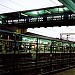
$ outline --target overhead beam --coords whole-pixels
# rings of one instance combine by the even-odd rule
[[[74,13],[75,13],[75,0],[59,0],[62,4],[68,8]]]

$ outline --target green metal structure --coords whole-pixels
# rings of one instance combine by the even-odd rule
[[[13,27],[11,26],[22,27],[28,28],[41,27],[48,27],[57,26],[58,25],[59,26],[62,24],[59,24],[63,22],[64,24],[63,18],[64,20],[64,16],[68,17],[67,16],[71,19],[71,15],[74,13],[67,8],[68,7],[62,6],[57,6],[55,7],[51,7],[39,9],[33,10],[24,11],[16,12],[1,14],[0,15],[0,24],[5,26],[9,26]],[[73,23],[72,21],[71,23]],[[56,24],[57,22],[57,25]]]

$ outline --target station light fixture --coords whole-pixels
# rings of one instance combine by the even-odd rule
[[[51,12],[47,10],[45,10],[47,13],[51,14]]]
[[[37,16],[38,12],[39,11],[33,11],[30,13],[35,14],[36,14]]]
[[[59,12],[63,12],[63,8],[59,8]]]
[[[2,24],[2,21],[0,21],[0,24]]]
[[[66,11],[70,10],[66,7],[62,8]]]
[[[23,13],[21,13],[21,15],[25,16],[29,16]]]

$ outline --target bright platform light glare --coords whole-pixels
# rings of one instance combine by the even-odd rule
[[[23,11],[37,9],[44,8],[58,6],[63,5],[57,0],[2,0],[0,2],[0,15],[2,13],[6,13],[19,11]],[[54,5],[53,1],[56,3]]]
[[[37,11],[33,11],[32,14],[38,14],[38,12]]]
[[[41,35],[50,37],[59,38],[60,38],[60,33],[75,33],[75,26],[71,26],[67,27],[66,26],[62,26],[60,27],[51,27],[43,28],[45,27],[37,28],[33,28],[35,29],[29,28],[28,27],[27,32],[29,32]],[[75,35],[72,36],[71,34],[69,37],[69,40],[74,41],[75,41]],[[66,38],[66,36],[64,36],[62,37]]]

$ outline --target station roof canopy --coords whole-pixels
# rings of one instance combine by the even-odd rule
[[[8,17],[9,19],[10,14],[12,17],[13,14],[18,16],[19,18],[20,15],[24,16],[28,16],[35,17],[41,15],[48,14],[46,15],[50,14],[59,13],[63,13],[65,10],[65,12],[70,10],[66,7],[63,7],[63,4],[61,3],[57,0],[38,0],[32,1],[34,0],[30,1],[32,0],[4,0],[0,1],[0,15],[1,13],[0,18]],[[14,18],[16,17],[14,16],[13,16]]]
[[[48,15],[57,14],[61,14],[65,12],[69,12],[67,13],[71,12],[68,8],[62,5],[61,6],[49,7],[47,8],[37,9],[24,11],[14,12],[1,14],[0,17],[1,18],[6,18],[10,19],[11,17],[15,18],[24,17],[28,17],[26,16],[31,17],[35,17],[44,15]]]
[[[1,0],[0,3],[0,14],[5,13],[15,12],[22,11],[32,10],[36,9],[45,8],[59,6],[64,4],[61,3],[57,0]]]
[[[72,11],[67,7],[62,4],[64,2],[61,3],[57,0],[34,0],[36,1],[32,0],[3,0],[1,1],[0,2],[0,24],[2,24],[3,19],[9,19],[7,20],[12,19],[16,19],[28,17],[34,17],[35,18],[41,16],[58,14],[62,14],[66,12],[68,13],[72,13]]]

